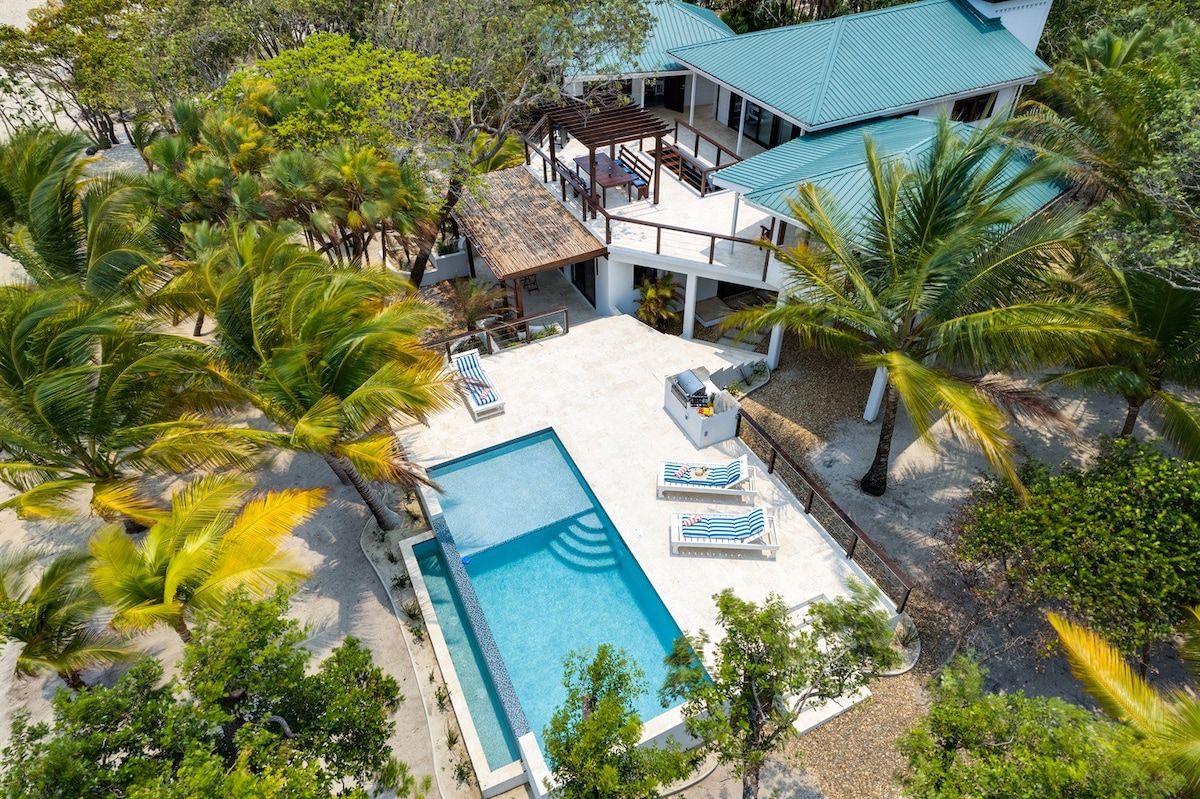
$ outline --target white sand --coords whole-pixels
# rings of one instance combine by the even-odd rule
[[[36,0],[0,0],[0,23],[22,28],[27,27],[29,23],[28,12],[32,9],[45,4]]]

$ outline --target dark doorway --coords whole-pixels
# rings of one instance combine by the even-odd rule
[[[596,263],[594,258],[583,262],[576,263],[571,266],[571,282],[583,295],[592,307],[596,308]]]
[[[669,110],[679,112],[683,112],[685,108],[685,76],[668,76],[664,80],[663,106]]]

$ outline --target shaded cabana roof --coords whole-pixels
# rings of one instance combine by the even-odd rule
[[[606,247],[521,165],[485,174],[479,190],[462,197],[453,213],[467,237],[501,281],[511,280],[555,268],[607,255]]]
[[[591,150],[649,138],[660,137],[672,132],[673,128],[663,119],[629,102],[622,103],[610,96],[600,96],[585,101],[574,98],[564,98],[561,104],[543,106],[542,113],[557,127],[566,131]]]

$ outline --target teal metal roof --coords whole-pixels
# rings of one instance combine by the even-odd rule
[[[812,130],[847,124],[942,98],[1006,84],[1031,82],[1050,69],[996,20],[986,20],[956,0],[922,0],[910,4],[736,36],[713,42],[671,49],[670,56]]]
[[[677,0],[668,0],[651,5],[650,10],[657,20],[646,35],[641,53],[632,64],[615,59],[602,59],[595,71],[597,75],[623,75],[641,73],[684,71],[685,67],[668,54],[669,50],[735,36],[734,32],[711,10]]]
[[[933,146],[938,127],[937,120],[909,116],[872,122],[804,136],[716,172],[714,177],[719,186],[738,189],[749,202],[781,217],[794,218],[788,200],[796,197],[798,184],[813,184],[827,191],[841,213],[862,218],[873,206],[873,189],[867,168],[864,135],[875,141],[877,152],[886,157],[897,158],[913,163]],[[1064,187],[1051,181],[1030,186],[1014,198],[1020,213],[1030,215],[1062,193]],[[976,130],[971,125],[952,122],[954,132],[966,139]]]

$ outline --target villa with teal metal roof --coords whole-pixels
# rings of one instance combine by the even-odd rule
[[[563,92],[581,97],[596,82],[629,95],[624,104],[580,103],[577,115],[546,113],[525,138],[528,175],[556,198],[604,247],[604,255],[561,268],[593,307],[604,314],[633,313],[642,281],[670,272],[684,288],[683,335],[691,338],[699,325],[711,325],[742,302],[759,302],[781,289],[783,269],[765,242],[788,247],[803,241],[806,234],[790,204],[802,186],[813,185],[831,197],[844,215],[864,215],[872,195],[867,173],[867,139],[881,158],[917,160],[931,148],[941,118],[951,119],[950,133],[966,139],[977,126],[1010,113],[1022,90],[1049,72],[1035,52],[1052,0],[924,0],[880,10],[737,36],[710,11],[675,0],[652,4],[655,20],[638,57],[629,63],[612,62],[568,78]],[[1060,195],[1060,186],[1046,183],[1015,198],[1024,213],[1034,213]],[[775,329],[770,336],[766,362],[776,366],[783,332]],[[548,238],[549,232],[513,230],[510,235]],[[615,131],[639,129],[653,133],[615,138]]]

